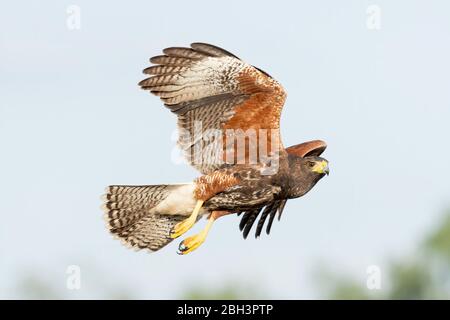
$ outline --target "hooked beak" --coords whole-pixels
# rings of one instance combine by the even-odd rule
[[[318,163],[313,167],[312,171],[316,172],[316,173],[329,175],[329,169],[328,162],[326,161],[322,161]]]

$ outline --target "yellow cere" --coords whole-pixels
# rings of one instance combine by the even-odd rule
[[[328,169],[328,162],[326,161],[319,161],[321,162],[317,162],[315,166],[312,169],[312,171],[322,174],[325,173],[327,173]]]

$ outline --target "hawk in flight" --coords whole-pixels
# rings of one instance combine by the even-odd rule
[[[200,233],[186,238],[179,244],[178,253],[186,254],[198,248],[204,241],[214,221],[222,216],[232,214],[242,215],[239,226],[245,239],[256,220],[256,238],[260,235],[266,221],[266,233],[269,234],[275,215],[280,218],[287,200],[303,196],[323,177],[329,173],[328,161],[320,156],[326,148],[326,143],[320,140],[310,141],[286,148],[282,145],[279,132],[280,116],[287,95],[280,84],[267,73],[243,61],[224,49],[206,43],[192,43],[190,48],[174,47],[164,49],[163,54],[150,58],[152,65],[143,71],[150,76],[139,83],[142,88],[161,98],[165,106],[177,116],[179,134],[178,143],[187,161],[201,173],[200,177],[189,183],[133,186],[123,185],[109,186],[104,197],[104,208],[109,231],[127,245],[139,249],[159,250],[172,240],[184,234],[204,215],[208,219],[205,227]]]

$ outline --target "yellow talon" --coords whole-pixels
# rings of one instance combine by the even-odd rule
[[[199,233],[193,236],[187,238],[180,243],[178,251],[178,254],[183,255],[185,255],[193,251],[199,247],[205,240],[210,229],[215,219],[212,217],[210,217],[207,224],[203,230]]]
[[[198,214],[204,202],[205,201],[199,200],[198,200],[194,209],[191,215],[186,219],[176,224],[171,232],[171,238],[176,238],[188,231],[195,223],[197,220]]]

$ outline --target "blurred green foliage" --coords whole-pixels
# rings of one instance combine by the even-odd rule
[[[429,235],[424,244],[425,248],[432,253],[441,257],[442,258],[447,260],[447,262],[450,262],[450,211],[440,223],[440,225],[435,232]]]
[[[255,286],[247,285],[246,286],[236,283],[230,282],[222,287],[210,288],[206,288],[198,285],[194,286],[188,289],[181,294],[180,299],[195,300],[232,300],[255,299],[261,299],[268,298],[261,295],[261,290],[257,290]]]
[[[83,284],[81,290],[69,290],[66,286],[66,274],[59,275],[59,283],[50,280],[48,273],[42,270],[38,270],[24,269],[19,272],[17,280],[7,298],[8,299],[37,300],[52,300],[75,299],[93,299],[116,300],[129,300],[137,298],[131,288],[122,286],[115,283],[111,283],[111,279],[105,278],[93,268],[89,266],[84,266],[87,270],[86,274],[91,274],[87,278],[87,289]]]
[[[326,271],[321,272],[318,279],[325,294],[325,298],[332,299],[450,299],[450,210],[443,217],[436,226],[424,239],[414,251],[412,257],[398,257],[393,261],[389,261],[384,269],[387,275],[387,279],[383,279],[383,283],[388,286],[382,290],[369,290],[366,286],[366,282],[338,274],[334,274]]]
[[[49,285],[48,282],[43,279],[35,274],[31,272],[26,274],[24,277],[20,279],[16,286],[15,291],[18,296],[13,298],[29,300],[36,300],[34,299],[43,300],[54,300],[60,298],[60,293],[54,288]]]

